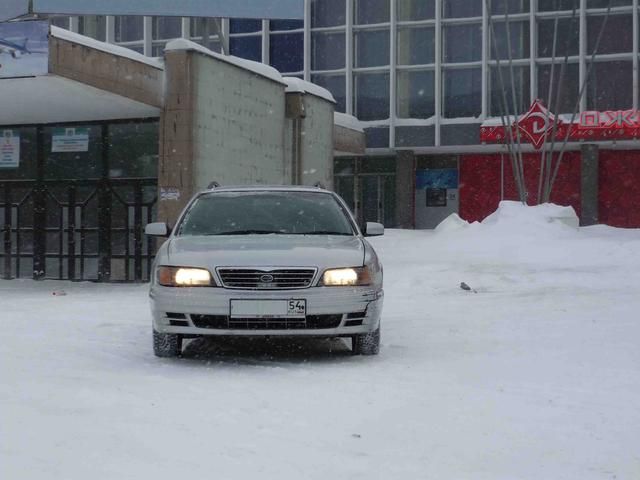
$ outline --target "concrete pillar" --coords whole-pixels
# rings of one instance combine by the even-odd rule
[[[187,51],[166,52],[165,57],[166,78],[165,83],[165,105],[160,118],[160,149],[158,179],[159,186],[158,221],[164,221],[173,226],[180,212],[194,193],[193,164],[194,160],[193,143],[193,114],[194,106],[192,74],[192,58]]]
[[[413,151],[405,150],[397,151],[396,164],[396,223],[398,228],[411,229],[415,228],[414,220],[415,200],[415,159]]]
[[[586,144],[582,146],[581,165],[581,226],[596,225],[599,221],[598,201],[599,199],[599,153],[598,146],[593,144]]]

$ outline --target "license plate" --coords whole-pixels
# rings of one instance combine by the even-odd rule
[[[230,316],[234,318],[258,317],[267,318],[279,318],[302,317],[306,316],[306,299],[290,299],[286,300],[230,300]]]

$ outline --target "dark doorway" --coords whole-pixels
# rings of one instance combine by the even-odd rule
[[[0,168],[0,217],[3,247],[0,251],[0,277],[7,279],[18,278],[107,281],[147,281],[154,251],[153,242],[143,236],[144,225],[154,220],[157,198],[158,122],[147,121],[73,125],[2,128],[19,137],[19,162],[9,168]]]
[[[359,223],[363,225],[367,222],[379,222],[388,227],[394,227],[396,223],[395,215],[396,197],[396,169],[395,158],[385,157],[364,157],[360,158],[344,158],[336,159],[334,165],[334,176],[335,190],[345,201],[351,209]]]

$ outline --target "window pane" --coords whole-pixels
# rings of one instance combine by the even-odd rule
[[[270,64],[280,72],[297,72],[304,70],[303,61],[304,48],[303,44],[304,40],[303,33],[293,33],[289,34],[284,34],[270,35]]]
[[[207,18],[190,18],[190,37],[200,37],[204,34],[202,33],[207,30],[206,26]]]
[[[563,114],[573,113],[577,101],[580,88],[579,75],[579,64],[567,64],[562,72],[561,64],[554,67],[553,89],[552,93],[553,97],[547,107],[555,114]],[[549,100],[549,83],[551,72],[551,65],[538,65],[538,97],[543,100],[546,104]]]
[[[588,83],[587,90],[587,108],[591,110],[597,110],[601,111],[610,110],[625,110],[633,108],[633,70],[631,61],[615,61],[611,62],[595,63],[592,69]]]
[[[491,11],[493,15],[505,15],[505,10],[510,14],[525,13],[530,11],[530,4],[529,0],[493,0],[491,3]]]
[[[482,16],[483,5],[483,1],[463,0],[443,0],[443,14],[444,18],[476,17]]]
[[[355,115],[361,120],[365,121],[376,120],[380,120],[389,118],[389,73],[359,73],[354,75],[354,86],[355,92],[354,99],[355,103],[354,108]]]
[[[496,49],[501,60],[508,59],[510,55],[511,59],[529,58],[529,52],[530,43],[529,34],[529,22],[509,22],[508,27],[510,32],[507,32],[507,22],[494,22],[495,41],[490,44],[492,60],[496,58]],[[510,53],[508,48],[510,44]]]
[[[344,32],[330,33],[312,32],[311,39],[311,66],[312,70],[328,70],[345,68],[345,57],[346,53],[345,40],[346,36]]]
[[[300,29],[304,29],[304,22],[301,20],[271,20],[270,23],[270,31],[284,31]]]
[[[434,27],[398,27],[397,60],[398,65],[406,65],[429,64],[434,63],[435,59],[435,31]]]
[[[141,40],[143,39],[143,17],[137,16],[117,16],[115,19],[115,38],[116,42],[125,42]]]
[[[633,23],[631,15],[610,15],[608,18],[605,16],[587,16],[587,52],[590,56],[595,49],[597,41],[604,24],[604,29],[598,50],[596,54],[623,53],[628,53],[632,52],[633,46]],[[604,22],[605,17],[607,20],[605,25]]]
[[[443,27],[444,31],[444,53],[443,58],[445,63],[454,63],[476,61],[481,60],[482,52],[482,43],[481,28],[480,24],[474,24],[470,25],[455,25]]]
[[[157,177],[158,145],[158,123],[148,123],[117,124],[109,125],[109,177]]]
[[[346,84],[345,75],[341,74],[337,75],[326,75],[316,74],[311,76],[311,81],[316,84],[330,91],[337,103],[335,109],[339,112],[346,112]]]
[[[557,33],[556,48],[555,57],[561,57],[568,55],[573,56],[579,54],[579,19],[577,18],[564,18],[558,20]],[[538,57],[553,57],[553,42],[555,27],[555,19],[538,20]]]
[[[172,39],[181,37],[182,32],[181,25],[181,19],[177,17],[153,17],[152,32],[153,39]]]
[[[389,29],[383,30],[366,30],[356,32],[354,36],[355,46],[355,67],[372,67],[389,65],[390,51],[390,40]]]
[[[517,113],[520,114],[526,112],[530,105],[530,67],[513,67],[513,84],[510,67],[501,67],[499,71],[497,67],[491,67],[490,72],[490,115],[494,116],[514,114],[514,109],[513,92],[515,90]],[[502,80],[499,74],[500,70],[502,75]],[[505,99],[507,111],[505,113]]]
[[[628,6],[632,5],[632,0],[587,0],[587,8],[608,8],[610,2],[612,8],[620,6]]]
[[[346,0],[311,0],[311,27],[328,27],[345,25],[346,21]]]
[[[482,76],[481,69],[477,68],[471,69],[449,69],[444,71],[443,76],[444,100],[444,116],[448,118],[463,117],[476,117],[480,115],[481,111],[482,83]]]
[[[243,58],[260,62],[262,60],[261,41],[261,36],[251,36],[247,37],[230,37],[230,54]]]
[[[262,20],[246,19],[230,19],[230,33],[249,33],[258,32],[262,30]]]
[[[580,0],[538,0],[538,11],[558,11],[571,10],[575,7],[576,10],[579,10],[580,6]]]
[[[390,4],[389,0],[355,0],[355,24],[368,24],[385,23],[390,21]]]
[[[44,153],[46,157],[45,174],[46,179],[77,179],[100,178],[102,174],[102,130],[100,126],[89,126],[79,125],[75,127],[45,127],[44,132]],[[53,134],[58,135],[88,135],[88,144],[85,151],[53,152]]]
[[[397,17],[399,21],[415,21],[431,19],[435,18],[435,0],[397,0]]]
[[[20,142],[19,161],[17,167],[13,165],[0,168],[0,178],[4,180],[19,179],[37,179],[37,135],[36,128],[10,128],[0,127],[0,138],[3,142],[5,138],[10,136],[14,138],[18,137]],[[5,217],[0,217],[3,221]]]
[[[435,100],[434,87],[435,75],[433,71],[398,71],[397,76],[397,92],[398,116],[402,118],[427,118],[432,117],[435,113]]]
[[[80,34],[102,41],[106,40],[106,16],[81,16],[79,19],[78,30]]]
[[[51,25],[66,29],[69,29],[69,17],[65,16],[59,16],[50,18]]]

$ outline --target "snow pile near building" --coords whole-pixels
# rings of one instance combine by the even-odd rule
[[[454,213],[441,222],[434,230],[439,233],[449,233],[467,229],[472,226],[474,231],[480,231],[493,234],[502,234],[509,233],[518,236],[523,234],[532,235],[556,234],[560,232],[567,233],[567,227],[574,230],[579,227],[579,220],[574,208],[550,204],[545,204],[534,206],[528,206],[516,201],[501,201],[497,210],[480,223],[471,224]]]
[[[625,238],[634,232],[603,226],[578,228],[578,218],[573,208],[549,204],[534,206],[526,206],[514,201],[502,201],[495,212],[481,222],[470,223],[463,220],[457,215],[452,215],[443,221],[434,231],[440,249],[449,252],[458,252],[456,260],[486,264],[494,264],[499,261],[521,265],[542,265],[556,268],[598,264],[605,265],[612,261],[623,263],[628,261],[628,252],[614,243],[607,242],[604,246],[605,239],[615,235]]]
[[[485,219],[481,224],[499,229],[514,230],[516,226],[519,231],[523,230],[539,232],[537,231],[550,229],[556,231],[558,226],[568,226],[576,229],[579,225],[579,220],[574,209],[570,207],[559,206],[554,204],[545,204],[534,206],[526,206],[519,202],[511,201],[502,201],[496,211]]]
[[[464,229],[468,228],[470,225],[470,223],[462,219],[457,213],[453,213],[440,223],[434,230],[439,233],[444,233],[457,232]]]

